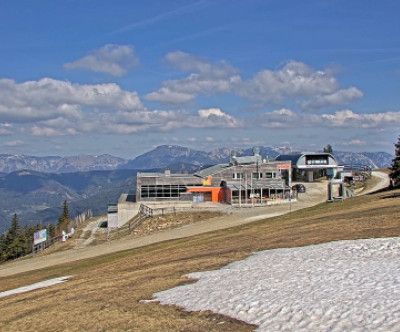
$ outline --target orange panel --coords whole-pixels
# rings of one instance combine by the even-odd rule
[[[189,188],[188,191],[191,192],[211,192],[212,198],[212,202],[216,202],[215,203],[219,202],[219,196],[221,189],[220,187],[195,187],[193,188]]]

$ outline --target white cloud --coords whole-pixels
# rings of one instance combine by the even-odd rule
[[[224,78],[228,76],[233,76],[237,74],[237,69],[236,69],[224,61],[222,61],[215,63],[211,63],[206,59],[194,56],[190,54],[179,51],[169,52],[165,57],[165,60],[172,65],[181,70],[186,71],[192,71],[213,77],[220,77]]]
[[[374,128],[383,127],[400,126],[400,111],[393,111],[378,113],[372,113],[358,114],[351,110],[342,110],[336,112],[333,114],[325,114],[321,115],[321,119],[323,124],[334,127],[340,127],[363,128]]]
[[[338,84],[337,80],[328,73],[321,71],[315,71],[310,67],[300,62],[290,61],[281,69],[276,71],[266,70],[261,71],[254,76],[251,80],[244,82],[238,91],[239,95],[252,100],[279,102],[285,98],[298,97],[311,97],[317,94],[330,94],[337,90]]]
[[[31,135],[34,136],[54,137],[56,136],[77,135],[81,132],[77,130],[78,126],[77,126],[72,123],[70,123],[66,122],[64,127],[54,126],[54,122],[52,127],[50,127],[52,123],[47,123],[47,125],[45,126],[41,126],[33,125],[31,128]]]
[[[345,147],[352,146],[364,146],[368,143],[365,141],[357,139],[353,139],[353,140],[342,142],[337,144],[341,146],[347,146]]]
[[[31,127],[31,134],[35,136],[48,136],[75,135],[92,133],[111,134],[133,134],[143,132],[167,132],[182,128],[235,128],[242,125],[241,121],[223,112],[219,109],[214,109],[200,110],[194,113],[183,110],[178,111],[164,110],[155,110],[153,111],[144,109],[135,111],[119,111],[112,113],[107,112],[85,113],[78,123],[61,117],[44,121]]]
[[[187,122],[188,126],[196,128],[237,128],[243,125],[241,121],[230,115],[223,112],[217,108],[212,108],[208,109],[203,109],[198,111],[196,116],[189,117]]]
[[[167,54],[165,58],[167,62],[183,71],[194,71],[190,75],[182,79],[165,81],[159,89],[146,95],[146,99],[163,103],[179,105],[191,103],[196,98],[198,94],[207,94],[224,93],[232,91],[234,85],[240,81],[240,77],[237,73],[237,70],[225,62],[212,63],[206,60],[180,51],[176,51]]]
[[[186,110],[149,110],[143,106],[137,93],[123,90],[116,84],[80,85],[48,78],[44,78],[38,81],[29,81],[21,83],[6,79],[0,79],[0,116],[3,121],[19,124],[19,129],[34,136],[42,136],[46,137],[95,133],[106,134],[131,134],[149,131],[169,131],[181,128],[236,128],[242,126],[242,122],[217,108],[204,109],[194,112],[190,112]],[[11,125],[4,124],[0,126],[0,134],[11,134]]]
[[[63,66],[67,69],[80,69],[104,73],[114,76],[121,76],[127,74],[129,70],[139,64],[139,60],[134,51],[134,47],[127,45],[120,45],[108,44],[98,49],[93,51],[88,55],[80,59],[70,63],[67,63]]]
[[[266,69],[258,72],[250,80],[245,80],[238,74],[238,70],[224,61],[213,63],[206,59],[197,57],[180,51],[176,51],[167,54],[165,58],[168,63],[185,72],[190,72],[187,77],[175,80],[165,81],[159,89],[146,95],[148,100],[177,105],[190,103],[200,94],[233,93],[241,97],[252,101],[285,105],[294,102],[306,109],[319,109],[324,107],[345,105],[360,99],[364,94],[355,87],[341,89],[338,81],[331,70],[315,70],[302,62],[294,61],[289,61],[280,69],[274,71]]]
[[[337,111],[332,114],[320,114],[296,113],[289,109],[280,109],[258,115],[255,119],[255,123],[268,128],[291,128],[317,126],[322,127],[351,128],[357,129],[360,128],[386,128],[400,125],[400,111],[393,111],[378,113],[356,113],[351,110],[345,110]]]
[[[2,136],[11,135],[13,133],[12,126],[13,125],[6,123],[2,123],[4,124],[0,124],[0,135]]]
[[[77,122],[72,119],[60,117],[41,122],[31,127],[31,134],[37,136],[75,135],[89,133],[114,134],[133,134],[143,132],[169,132],[183,128],[192,128],[196,129],[209,128],[228,129],[249,127],[250,128],[264,127],[274,129],[317,127],[322,128],[340,128],[369,129],[378,130],[400,125],[400,112],[390,112],[367,114],[359,114],[349,110],[338,111],[332,114],[321,114],[297,113],[292,110],[284,108],[261,114],[246,121],[237,118],[224,112],[220,108],[200,109],[194,113],[184,110],[175,111],[169,110],[153,110],[117,111],[113,113],[107,112],[88,112]],[[194,142],[195,138],[188,139]],[[210,141],[211,137],[206,139]]]
[[[306,108],[318,109],[324,107],[342,105],[352,102],[362,97],[362,92],[354,87],[340,90],[338,81],[329,70],[322,71],[320,70],[316,71],[312,68],[301,62],[293,61],[289,61],[283,68],[275,71],[267,70],[260,71],[251,79],[242,83],[236,87],[236,93],[241,96],[248,99],[257,101],[277,103],[283,103],[293,100],[300,102]]]
[[[172,86],[172,81],[169,83],[164,83],[167,85],[162,87],[158,90],[154,92],[147,94],[145,97],[147,100],[159,102],[166,104],[170,104],[183,105],[188,104],[194,100],[197,95],[194,93],[178,91],[174,91],[174,89]]]
[[[351,88],[339,90],[331,94],[322,95],[318,95],[310,100],[303,103],[303,109],[320,109],[325,107],[334,106],[340,106],[348,104],[361,98],[363,94],[360,90],[354,87],[349,87]]]
[[[269,128],[288,128],[292,127],[301,120],[299,115],[292,111],[293,110],[282,108],[284,109],[275,110],[271,112],[266,112],[260,115],[256,119],[256,123],[260,124],[261,126]]]
[[[1,147],[14,147],[21,146],[25,144],[23,141],[19,140],[16,140],[12,141],[6,142],[2,144],[1,143]]]
[[[69,82],[56,80],[48,78],[44,78],[38,81],[29,81],[19,84],[12,80],[6,79],[0,79],[0,115],[3,121],[22,123],[47,120],[56,118],[61,116],[68,119],[73,119],[78,122],[82,117],[85,111],[106,110],[127,110],[144,109],[144,108],[136,92],[123,91],[119,86],[113,83],[93,85],[85,85],[73,84]]]

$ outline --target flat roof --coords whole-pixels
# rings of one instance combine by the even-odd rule
[[[211,166],[204,169],[200,170],[193,174],[196,176],[203,177],[203,178],[205,177],[219,173],[224,170],[230,167],[232,167],[228,164],[216,164],[218,165]]]
[[[137,177],[173,177],[175,178],[180,177],[196,177],[192,174],[176,174],[170,173],[172,174],[167,175],[164,173],[148,173],[142,172],[144,173],[137,173]]]

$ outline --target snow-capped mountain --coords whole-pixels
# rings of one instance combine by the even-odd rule
[[[30,170],[49,173],[66,173],[82,171],[103,170],[112,170],[120,168],[127,163],[127,160],[109,155],[102,155],[98,156],[84,155],[62,157],[56,156],[46,156],[42,157],[23,155],[1,154],[0,157],[0,172],[9,173],[20,170]]]
[[[130,160],[105,154],[99,156],[83,155],[63,157],[56,156],[34,157],[36,156],[4,154],[0,155],[0,173],[9,173],[21,170],[29,170],[48,173],[63,173],[84,172],[98,170],[135,169],[145,169],[162,168],[175,163],[181,163],[199,166],[211,165],[228,162],[230,157],[231,151],[235,150],[238,156],[252,155],[252,148],[221,148],[208,152],[197,150],[175,145],[163,145]],[[363,153],[343,152],[335,151],[334,154],[340,164],[358,164],[367,165],[373,168],[382,168],[390,166],[393,156],[388,153],[382,152],[369,152]],[[279,154],[285,154],[295,151],[289,147],[260,147],[260,154],[268,157],[271,161]]]

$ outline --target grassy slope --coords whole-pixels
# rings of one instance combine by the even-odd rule
[[[139,303],[143,299],[150,299],[153,293],[187,282],[183,275],[195,271],[216,269],[230,262],[245,258],[253,252],[265,249],[302,246],[336,240],[347,239],[400,236],[400,190],[350,199],[340,203],[320,205],[299,211],[293,214],[189,238],[161,243],[147,247],[46,269],[7,278],[0,279],[0,291],[42,280],[58,276],[73,274],[74,278],[64,284],[11,297],[0,299],[0,330],[14,331],[27,330],[80,331],[85,329],[89,331],[118,331],[123,330],[142,331],[250,331],[254,327],[223,317],[207,313],[187,313],[173,307],[161,306],[155,303]]]

